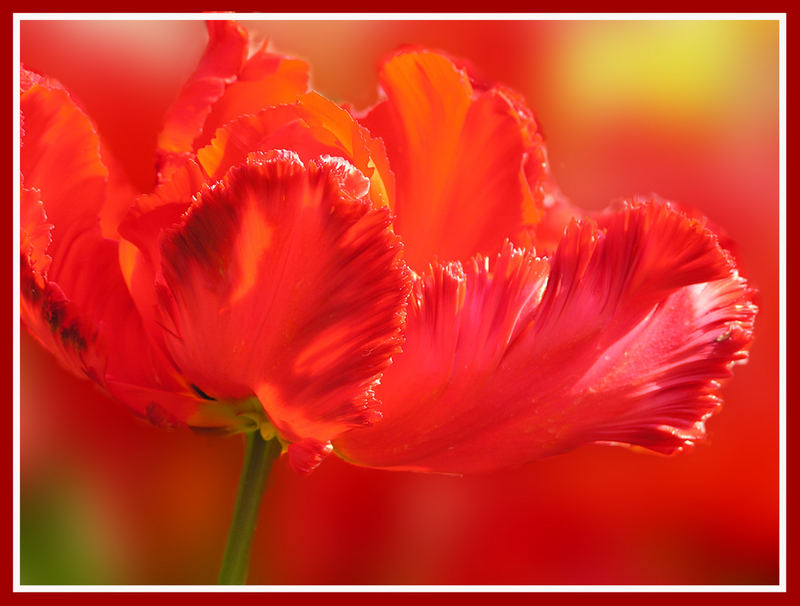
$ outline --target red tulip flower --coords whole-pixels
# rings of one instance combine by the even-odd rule
[[[380,70],[384,100],[360,117],[308,90],[306,64],[259,49],[249,57],[246,32],[231,22],[210,22],[206,54],[168,113],[158,141],[155,190],[135,198],[84,113],[58,83],[24,70],[22,80],[22,317],[27,328],[74,373],[87,376],[156,425],[181,425],[278,438],[296,469],[309,472],[333,451],[352,463],[379,468],[452,473],[482,472],[527,462],[594,442],[632,445],[669,455],[705,436],[704,422],[719,406],[718,388],[735,363],[745,360],[756,313],[752,290],[738,274],[735,261],[706,223],[660,200],[634,201],[594,218],[578,218],[552,181],[543,140],[533,115],[515,91],[477,81],[448,56],[412,48],[390,56]]]
[[[372,390],[393,355],[399,351],[409,279],[382,195],[357,167],[323,149],[287,151],[287,145],[269,146],[264,153],[244,153],[233,162],[228,155],[213,157],[214,145],[195,156],[202,133],[233,111],[256,111],[260,105],[293,101],[305,92],[306,72],[302,63],[261,50],[247,58],[247,34],[232,22],[211,22],[209,49],[168,115],[159,142],[159,183],[154,193],[133,201],[108,162],[90,120],[58,84],[25,70],[22,77],[23,163],[22,316],[26,327],[72,371],[89,377],[155,424],[247,431],[258,427],[264,436],[277,434],[288,447],[290,461],[298,470],[309,471],[331,450],[330,440],[348,428],[379,419]],[[329,103],[331,109],[353,123],[346,113]]]

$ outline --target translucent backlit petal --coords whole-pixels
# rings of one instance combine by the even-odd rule
[[[158,140],[159,170],[162,182],[174,163],[190,156],[200,148],[208,144],[218,128],[239,116],[255,113],[268,106],[292,103],[308,90],[308,65],[303,61],[268,52],[265,44],[248,59],[248,33],[234,22],[211,21],[207,23],[210,40],[197,68],[181,91],[179,97],[167,113],[164,126]]]
[[[308,90],[309,66],[304,61],[279,55],[265,50],[266,43],[246,61],[234,82],[227,87],[224,94],[213,106],[205,122],[202,135],[195,143],[195,149],[202,147],[210,142],[218,128],[241,115],[254,114],[266,107],[293,103]]]
[[[383,64],[380,81],[388,98],[361,120],[372,133],[384,139],[392,168],[397,176],[396,226],[407,245],[407,254],[411,267],[422,269],[434,257],[466,260],[474,254],[497,250],[506,237],[517,235],[525,226],[538,220],[544,195],[543,185],[549,176],[543,144],[532,116],[517,94],[499,87],[481,89],[473,86],[466,72],[459,69],[445,56],[429,51],[415,51],[396,54]]]
[[[184,154],[194,151],[194,142],[201,134],[212,107],[223,95],[228,84],[234,82],[247,58],[248,48],[248,36],[245,30],[232,21],[207,21],[209,40],[206,48],[195,71],[183,87],[177,99],[166,114],[163,128],[158,138],[157,146],[161,165],[165,164],[171,156]]]
[[[590,221],[571,224],[550,264],[506,247],[490,269],[479,261],[463,273],[458,266],[436,267],[417,283],[409,310],[406,351],[387,372],[376,394],[383,402],[384,421],[373,427],[349,431],[335,442],[336,451],[352,462],[386,468],[460,473],[490,470],[569,450],[587,442],[611,442],[637,445],[670,454],[703,435],[705,419],[719,403],[719,381],[730,375],[730,365],[743,359],[752,337],[755,309],[752,293],[713,234],[701,224],[661,204],[639,204],[606,218],[603,230]]]
[[[210,144],[198,151],[198,161],[210,179],[221,179],[232,165],[244,162],[249,152],[276,149],[291,149],[305,161],[324,154],[342,157],[352,164],[370,180],[370,198],[376,206],[389,205],[394,193],[394,182],[382,143],[373,137],[344,110],[316,93],[308,93],[292,105],[266,108],[254,115],[243,116],[218,130]]]
[[[180,226],[162,240],[162,275],[158,288],[165,342],[182,373],[204,393],[213,398],[245,398],[255,394],[285,440],[313,439],[324,443],[348,427],[375,420],[373,386],[399,347],[409,275],[399,257],[400,241],[391,233],[388,209],[371,209],[367,198],[360,197],[369,182],[342,159],[320,159],[304,164],[295,153],[285,152],[251,155],[247,163],[234,167],[222,181],[204,189]]]

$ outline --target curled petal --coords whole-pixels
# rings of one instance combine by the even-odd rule
[[[353,463],[385,468],[462,473],[490,470],[562,452],[593,441],[636,445],[664,453],[676,452],[704,435],[704,421],[719,404],[719,381],[730,375],[731,364],[745,359],[756,311],[750,288],[738,275],[730,257],[702,224],[659,204],[635,204],[607,219],[603,230],[590,221],[571,225],[550,263],[506,246],[490,269],[478,262],[462,273],[455,267],[436,267],[416,285],[409,309],[406,351],[387,372],[376,395],[382,399],[384,420],[374,427],[352,430],[335,441],[336,450]],[[504,299],[504,313],[498,316],[494,301]]]
[[[46,77],[23,70],[21,104],[24,133],[20,158],[24,186],[21,195],[21,315],[25,326],[68,369],[79,376],[88,377],[144,415],[147,404],[139,396],[127,397],[141,390],[183,390],[174,368],[164,356],[151,348],[120,268],[117,240],[106,235],[103,223],[110,234],[116,235],[115,217],[124,203],[123,194],[129,187],[119,172],[110,176],[101,154],[102,144],[92,123],[61,85]],[[138,388],[126,388],[117,394],[117,385],[132,385]]]
[[[266,43],[245,62],[235,81],[227,87],[224,94],[213,106],[203,128],[203,133],[195,143],[195,149],[205,146],[210,142],[218,128],[241,115],[254,114],[266,107],[292,103],[308,90],[309,65],[304,61],[266,51]]]
[[[200,136],[213,104],[222,97],[228,84],[232,83],[241,69],[247,57],[248,49],[248,37],[245,30],[232,21],[207,21],[209,41],[206,48],[195,71],[180,91],[178,98],[169,109],[165,117],[164,126],[158,138],[157,147],[162,165],[173,156],[192,152],[195,139]]]
[[[22,68],[22,91],[20,101],[23,131],[20,158],[23,186],[21,197],[21,292],[22,319],[28,330],[70,370],[80,376],[88,376],[102,384],[107,366],[108,351],[100,344],[105,312],[110,310],[107,293],[101,291],[102,278],[111,272],[109,289],[113,291],[113,266],[109,261],[116,258],[114,243],[102,236],[98,218],[101,214],[106,197],[107,170],[100,156],[100,141],[93,124],[59,83]],[[121,294],[125,296],[124,284],[120,280]]]
[[[167,179],[175,163],[191,155],[209,142],[218,128],[240,115],[254,113],[265,107],[293,102],[308,89],[308,67],[305,62],[268,52],[264,46],[248,58],[248,35],[245,29],[230,21],[208,21],[207,25],[209,34],[208,45],[195,71],[181,91],[177,100],[168,111],[163,129],[158,140],[159,170],[162,182]]]
[[[344,110],[316,93],[307,93],[294,104],[267,108],[253,115],[243,116],[218,130],[210,144],[198,151],[198,161],[210,179],[220,179],[234,165],[245,161],[249,152],[276,149],[292,149],[304,161],[323,155],[343,157],[370,180],[370,198],[375,206],[389,205],[394,195],[394,182],[382,143],[373,137]]]
[[[407,245],[407,254],[411,267],[423,269],[432,257],[466,260],[476,253],[498,250],[504,239],[539,220],[549,174],[543,143],[532,115],[517,94],[500,87],[474,88],[468,75],[443,55],[428,51],[398,53],[384,63],[379,80],[388,98],[361,120],[372,133],[384,139],[392,168],[397,176],[396,226]]]
[[[39,190],[48,207],[53,223],[56,227],[53,253],[57,255],[62,242],[99,222],[104,237],[117,239],[117,226],[133,199],[133,189],[124,172],[99,136],[94,125],[84,111],[58,81],[35,73],[21,67],[21,98],[22,132],[21,169],[25,185]]]
[[[20,165],[24,186],[38,191],[41,199],[46,204],[48,220],[54,226],[49,254],[57,261],[76,238],[96,225],[106,199],[106,184],[108,172],[100,156],[100,141],[93,124],[60,84],[23,68],[23,89],[20,99],[23,127]]]
[[[352,426],[377,419],[372,389],[398,347],[410,277],[399,256],[400,244],[389,228],[391,217],[387,209],[373,209],[361,195],[369,182],[342,159],[320,159],[304,164],[294,152],[252,154],[247,163],[233,168],[222,181],[204,189],[178,229],[163,237],[161,277],[158,288],[164,339],[178,367],[202,392],[213,398],[247,398],[255,393],[274,426],[290,443],[305,438],[325,442]]]

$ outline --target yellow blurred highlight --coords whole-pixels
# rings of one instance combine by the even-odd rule
[[[720,96],[727,96],[732,103],[737,103],[737,96],[757,94],[758,91],[737,91],[733,85],[740,80],[732,78],[737,72],[750,69],[745,46],[741,45],[742,28],[753,27],[753,23],[738,23],[722,21],[665,21],[661,22],[618,22],[599,27],[593,23],[583,24],[587,35],[574,37],[571,45],[564,45],[565,57],[559,68],[569,97],[583,100],[575,109],[587,114],[610,113],[617,114],[646,108],[649,115],[697,120],[713,115]]]

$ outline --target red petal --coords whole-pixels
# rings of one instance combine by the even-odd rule
[[[242,68],[247,57],[248,47],[248,39],[247,32],[235,23],[230,21],[207,21],[209,39],[206,49],[195,71],[179,93],[179,97],[168,111],[166,115],[163,129],[159,136],[157,145],[161,165],[168,163],[171,157],[194,151],[194,142],[202,133],[205,122],[211,111],[212,105],[221,98],[228,84],[232,83]]]
[[[543,184],[548,172],[543,144],[531,114],[516,94],[498,87],[483,91],[473,89],[468,76],[444,56],[428,51],[397,54],[384,64],[380,82],[388,98],[362,120],[372,133],[384,139],[392,167],[397,177],[396,226],[407,245],[407,254],[412,267],[423,268],[433,256],[464,260],[476,253],[497,250],[507,236],[516,234],[526,225],[538,220],[543,193]]]
[[[388,205],[394,194],[394,183],[382,144],[352,118],[349,113],[316,93],[308,93],[293,105],[267,108],[253,116],[244,116],[220,129],[211,143],[198,151],[198,160],[210,179],[221,179],[231,166],[244,162],[249,152],[275,149],[292,149],[304,161],[323,155],[339,156],[347,160],[370,179],[370,198],[376,206]]]
[[[123,171],[99,137],[94,125],[85,113],[59,82],[21,68],[22,94],[21,98],[22,130],[21,168],[25,185],[40,190],[56,227],[54,253],[62,240],[68,240],[67,226],[73,226],[71,232],[75,233],[99,221],[104,236],[116,239],[117,226],[133,200],[133,189]]]
[[[27,258],[32,269],[36,272],[45,275],[52,261],[51,257],[47,253],[52,240],[52,224],[48,223],[46,214],[42,203],[39,197],[38,191],[22,188],[20,208],[21,218],[21,250],[23,257]]]
[[[28,74],[27,86],[20,98],[23,129],[20,163],[24,187],[35,188],[46,205],[49,222],[55,226],[52,233],[53,241],[49,252],[52,257],[58,258],[62,250],[66,250],[77,236],[97,225],[106,197],[107,170],[100,158],[100,142],[94,127],[88,117],[82,112],[64,89],[57,83],[23,69],[23,74]]]
[[[90,314],[96,302],[80,280],[80,275],[96,277],[96,272],[87,270],[95,260],[98,267],[106,267],[101,253],[98,258],[80,259],[81,251],[88,247],[103,246],[98,217],[105,201],[107,172],[100,158],[100,142],[93,125],[59,83],[23,69],[20,104],[23,126],[20,162],[24,186],[21,197],[22,240],[21,260],[22,318],[31,333],[69,369],[80,376],[88,375],[101,382],[106,368],[106,354],[97,345],[97,324]],[[114,245],[108,240],[107,252]]]
[[[181,371],[206,394],[217,399],[243,398],[256,394],[274,425],[289,442],[305,438],[326,442],[349,426],[374,420],[372,388],[393,354],[398,351],[409,277],[399,257],[400,244],[389,228],[390,216],[386,209],[371,210],[369,203],[346,188],[356,171],[341,160],[321,160],[304,165],[293,152],[274,153],[252,156],[247,164],[234,167],[223,181],[204,189],[179,229],[165,238],[162,245],[163,279],[159,294],[166,342]]]
[[[164,230],[176,226],[191,204],[194,197],[206,181],[205,176],[193,160],[185,160],[179,165],[177,161],[173,164],[169,178],[160,183],[152,194],[140,196],[118,228],[122,239],[120,243],[120,264],[125,281],[151,340],[160,345],[162,332],[157,322],[156,310],[158,305],[154,287],[157,271],[161,264],[160,240]]]
[[[373,428],[352,430],[336,441],[336,450],[355,463],[378,467],[459,473],[489,470],[529,461],[595,441],[635,444],[661,452],[674,452],[703,434],[703,422],[718,403],[719,380],[730,375],[730,366],[743,358],[750,341],[755,311],[750,291],[713,235],[698,223],[659,204],[633,206],[608,219],[605,232],[590,223],[572,224],[554,257],[545,283],[543,262],[504,249],[491,272],[475,267],[462,276],[453,270],[439,268],[419,286],[410,306],[405,351],[387,372],[376,395],[382,399],[384,420]],[[524,271],[508,271],[509,267],[530,267]]]
[[[79,376],[87,376],[113,393],[117,384],[133,385],[146,390],[183,390],[175,371],[160,352],[152,350],[120,270],[117,241],[104,237],[100,220],[105,217],[107,230],[116,234],[116,225],[112,214],[121,212],[124,199],[115,195],[127,190],[127,184],[120,175],[113,176],[113,186],[108,186],[108,172],[100,156],[101,143],[93,125],[59,83],[23,69],[21,106],[24,129],[21,154],[21,166],[25,186],[22,192],[21,270],[22,318],[28,330],[70,370]],[[121,397],[143,415],[147,404],[135,398]],[[126,387],[125,394],[134,393],[135,389]]]
[[[63,366],[78,376],[97,376],[102,374],[103,362],[89,356],[96,352],[90,348],[96,338],[93,332],[80,315],[78,308],[67,299],[59,286],[47,280],[47,272],[52,260],[47,253],[50,245],[50,234],[52,226],[48,222],[42,203],[36,191],[22,188],[21,197],[21,215],[22,221],[20,278],[22,322],[39,342],[56,356]]]

